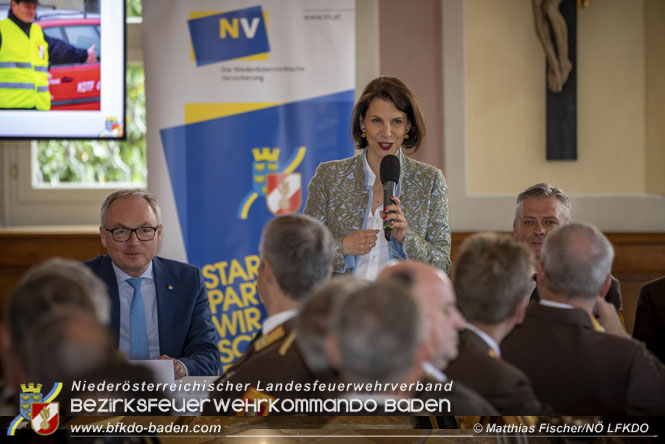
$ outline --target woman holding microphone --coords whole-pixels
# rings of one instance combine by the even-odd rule
[[[394,259],[416,260],[432,264],[447,272],[450,268],[450,236],[446,184],[443,174],[439,169],[407,157],[404,152],[411,154],[419,149],[425,137],[425,126],[422,112],[415,96],[403,82],[395,77],[381,76],[371,81],[364,89],[352,112],[351,131],[355,146],[362,151],[359,156],[320,164],[308,187],[308,195],[304,213],[321,220],[331,231],[338,245],[334,265],[335,273],[352,273],[359,277],[374,280],[381,269]],[[399,158],[399,177],[392,201],[384,208],[384,188],[380,177],[382,161],[389,154]],[[381,231],[384,226],[393,233],[388,241]]]

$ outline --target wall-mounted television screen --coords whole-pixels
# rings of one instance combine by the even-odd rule
[[[36,7],[34,2],[0,2],[0,139],[125,139],[125,58],[125,0],[84,0],[85,9],[77,10],[60,9],[42,0]]]

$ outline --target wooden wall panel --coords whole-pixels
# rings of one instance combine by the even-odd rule
[[[45,260],[54,257],[62,257],[82,261],[104,253],[97,229],[92,227],[74,227],[64,229],[42,228],[0,228],[0,317],[4,312],[5,300],[25,272],[31,267],[39,264]]]
[[[620,280],[626,325],[628,331],[632,333],[635,316],[635,312],[641,286],[652,280],[665,275],[665,233],[608,233],[608,237],[615,249],[615,259],[613,265],[613,275]]]

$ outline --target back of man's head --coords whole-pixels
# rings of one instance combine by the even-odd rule
[[[456,358],[458,354],[458,332],[464,329],[467,322],[457,309],[455,294],[452,283],[446,274],[439,269],[431,265],[414,261],[401,261],[382,270],[379,276],[379,280],[388,279],[400,282],[408,287],[420,307],[423,317],[426,333],[425,342],[427,350],[427,360],[433,365],[439,369],[447,368],[448,363]]]
[[[47,260],[38,266],[30,269],[24,276],[22,280],[24,282],[31,281],[42,275],[56,275],[79,282],[80,286],[88,289],[95,307],[97,319],[101,324],[106,325],[110,322],[110,298],[109,298],[106,284],[87,267],[79,262],[69,259],[56,257]]]
[[[593,299],[598,295],[610,274],[614,253],[613,247],[607,238],[594,226],[583,223],[574,223],[560,227],[551,232],[545,241],[540,259],[544,273],[546,287],[553,293],[565,299],[581,298],[586,299]]]
[[[113,357],[116,352],[114,341],[107,328],[100,324],[90,313],[76,309],[64,308],[48,315],[42,316],[32,328],[25,341],[25,348],[27,360],[27,373],[34,380],[48,386],[56,382],[63,382],[86,376],[88,372],[94,370]]]
[[[306,363],[310,370],[318,376],[330,376],[333,370],[327,358],[326,345],[326,339],[330,332],[333,320],[333,316],[349,294],[365,286],[366,282],[352,276],[342,276],[328,282],[318,288],[301,304],[297,320],[297,341]]]
[[[515,313],[518,303],[529,295],[531,288],[531,277],[534,267],[534,255],[525,244],[513,240],[507,236],[494,233],[478,233],[466,239],[463,243],[455,264],[453,279],[458,306],[467,320],[472,323],[497,324],[509,318]]]
[[[63,384],[62,390],[57,399],[60,403],[60,411],[61,415],[75,414],[70,411],[72,406],[72,399],[82,400],[84,404],[93,399],[98,407],[104,402],[109,405],[120,399],[132,400],[128,403],[120,402],[114,405],[116,415],[155,415],[149,409],[142,413],[136,409],[136,405],[144,400],[148,402],[159,402],[165,396],[162,390],[155,390],[155,377],[153,371],[146,367],[130,362],[120,353],[115,353],[100,365],[85,372],[85,376],[74,378],[79,380],[84,379],[86,383],[82,386],[71,384]],[[115,390],[114,388],[130,385],[131,391]]]
[[[409,373],[415,366],[420,367],[418,360],[425,333],[419,308],[415,300],[403,286],[390,281],[385,281],[371,284],[350,294],[341,305],[334,324],[333,332],[337,344],[340,370],[345,380],[352,382],[403,382]]]
[[[274,218],[268,222],[263,230],[260,247],[261,258],[268,261],[278,284],[281,289],[290,299],[300,302],[319,284],[326,280],[332,273],[332,265],[335,246],[329,231],[320,221],[305,215],[293,214]]]
[[[28,272],[7,299],[4,315],[4,323],[8,331],[11,346],[22,364],[26,364],[25,348],[23,343],[29,332],[38,318],[64,308],[71,307],[88,313],[96,319],[104,318],[108,321],[109,305],[104,286],[91,273],[84,265],[64,260],[52,260],[30,270]]]

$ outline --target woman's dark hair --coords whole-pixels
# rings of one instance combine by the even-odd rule
[[[411,90],[399,78],[387,76],[380,76],[371,81],[364,89],[352,112],[351,125],[351,134],[357,148],[362,149],[367,146],[367,140],[361,136],[362,132],[360,122],[364,118],[371,101],[377,98],[391,101],[398,110],[405,113],[409,122],[408,139],[404,139],[402,147],[412,149],[415,153],[425,139],[425,130],[424,117],[417,99]]]

